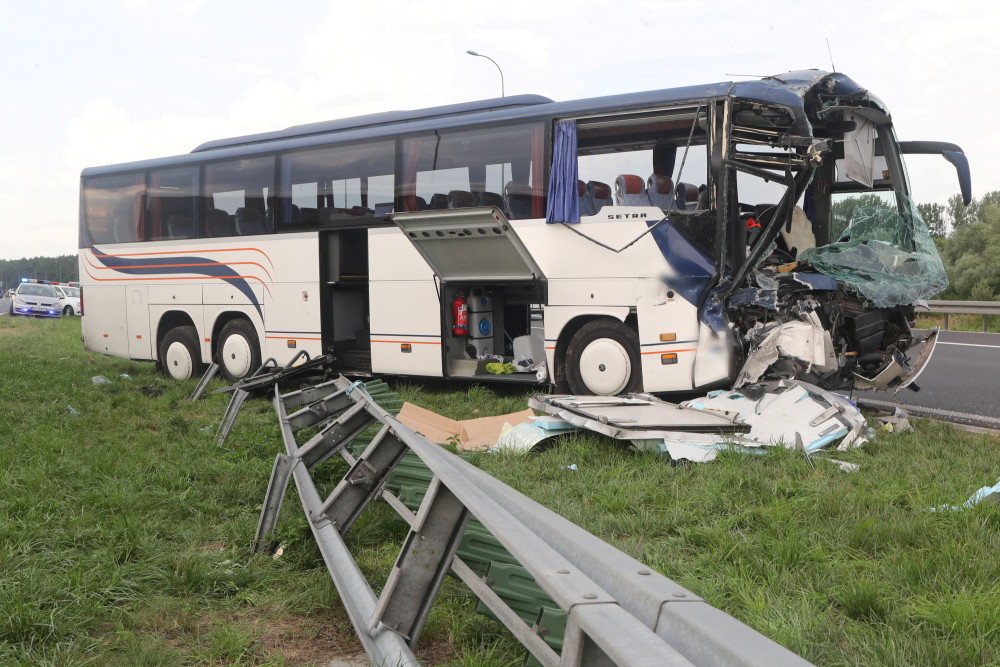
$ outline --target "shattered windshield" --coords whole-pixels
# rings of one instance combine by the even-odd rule
[[[916,301],[929,298],[946,288],[948,283],[944,268],[933,240],[913,201],[897,192],[898,209],[895,204],[869,202],[853,207],[844,231],[837,242],[801,252],[798,259],[808,262],[820,272],[842,281],[876,307],[883,308],[912,304]]]

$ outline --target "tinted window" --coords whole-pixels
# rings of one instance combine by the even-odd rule
[[[274,156],[269,156],[216,163],[206,166],[204,170],[202,218],[204,222],[204,236],[244,235],[265,233],[273,230],[274,210],[273,202],[274,176]]]
[[[142,238],[144,177],[140,174],[105,176],[86,179],[83,184],[84,221],[91,243],[95,244],[134,241]]]
[[[407,211],[484,206],[499,206],[512,218],[544,217],[544,137],[542,124],[527,126],[504,127],[442,132],[404,139],[402,146],[402,175],[398,195],[401,209]]]
[[[379,141],[345,146],[335,146],[286,154],[281,159],[281,184],[279,194],[279,219],[284,226],[301,226],[355,224],[362,218],[382,217],[393,210],[395,146],[394,141]]]
[[[196,197],[198,167],[185,167],[150,172],[148,179],[147,199],[148,203],[146,220],[150,240],[178,238],[191,238],[197,236]]]

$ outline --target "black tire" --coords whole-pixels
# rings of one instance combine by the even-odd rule
[[[63,316],[72,316],[74,313],[72,306],[67,305],[63,308],[62,313]]]
[[[261,366],[261,354],[258,336],[254,327],[247,319],[239,318],[227,323],[220,332],[216,350],[216,360],[224,377],[233,382],[252,375]]]
[[[159,359],[161,371],[168,377],[179,380],[188,380],[201,374],[201,359],[196,330],[193,326],[177,326],[166,333],[159,347]]]
[[[11,303],[9,307],[9,315],[10,317],[14,317],[18,316],[13,306],[13,302],[11,300]]]
[[[566,368],[565,375],[571,393],[585,395],[613,395],[641,391],[642,385],[641,360],[638,335],[635,331],[617,320],[603,318],[587,322],[575,333],[568,344],[565,359]]]

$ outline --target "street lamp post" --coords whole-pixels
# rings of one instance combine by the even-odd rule
[[[501,89],[502,97],[505,97],[504,82],[503,74],[502,70],[498,64],[493,59],[488,56],[479,53],[473,50],[467,50],[468,54],[473,56],[486,58],[492,62],[496,67],[500,75],[501,83]]]

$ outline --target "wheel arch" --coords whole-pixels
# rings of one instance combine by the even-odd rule
[[[174,310],[176,311],[167,311],[162,314],[157,324],[156,335],[156,351],[157,359],[159,362],[159,349],[167,333],[172,329],[181,326],[193,326],[198,333],[198,326],[187,312]]]
[[[580,328],[592,321],[606,319],[620,322],[638,332],[638,323],[635,309],[630,309],[623,318],[617,313],[610,312],[592,313],[582,313],[571,318],[562,328],[558,336],[554,352],[554,371],[553,378],[557,386],[565,386],[567,381],[565,359],[568,346],[570,341]]]
[[[225,326],[232,321],[242,319],[248,322],[258,334],[258,344],[261,348],[259,351],[263,357],[264,351],[264,340],[262,334],[262,330],[247,313],[235,310],[221,312],[216,318],[212,326],[211,333],[210,358],[214,360],[218,352],[219,339],[222,331]]]

